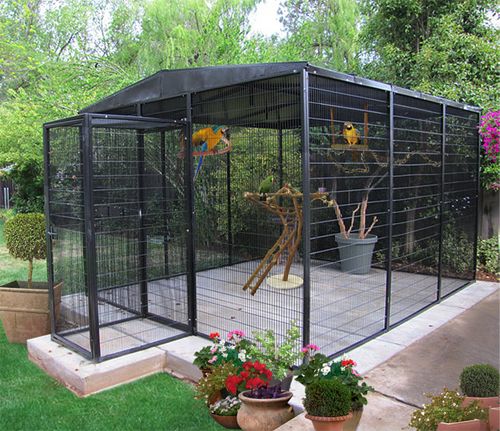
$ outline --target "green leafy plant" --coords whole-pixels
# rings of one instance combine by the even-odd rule
[[[480,266],[485,271],[498,276],[499,272],[499,237],[497,236],[487,239],[480,239],[478,242],[477,258]]]
[[[333,379],[329,380],[318,380],[306,386],[305,391],[304,407],[309,415],[324,417],[337,417],[347,415],[351,409],[351,394],[349,388],[342,383],[339,379]]]
[[[209,406],[209,411],[213,414],[221,416],[236,416],[239,409],[241,405],[241,401],[237,397],[231,396],[227,396],[227,397],[219,400]]]
[[[351,396],[351,410],[355,411],[360,409],[367,404],[367,400],[366,395],[375,389],[363,382],[363,378],[354,368],[357,364],[351,359],[345,358],[335,361],[333,361],[321,353],[317,353],[317,346],[313,345],[308,345],[303,348],[305,359],[303,363],[295,372],[297,381],[305,385],[306,387],[317,381],[336,379],[340,381],[350,390]]]
[[[4,221],[4,222],[14,217],[15,213],[13,209],[0,209],[0,221]]]
[[[211,398],[220,392],[224,392],[227,378],[238,374],[238,368],[232,363],[225,363],[212,369],[211,373],[200,379],[197,385],[195,398],[200,399],[205,399],[208,405],[210,403]]]
[[[5,223],[4,233],[6,246],[10,254],[16,258],[28,261],[28,288],[32,287],[33,259],[44,259],[46,255],[45,222],[44,215],[36,213],[27,213],[25,214],[18,214]]]
[[[494,367],[488,364],[476,364],[464,368],[460,376],[460,388],[466,396],[475,397],[494,397],[499,395],[499,371]]]
[[[448,423],[455,422],[459,422],[476,419],[486,419],[487,412],[479,407],[478,403],[474,402],[466,407],[462,407],[462,403],[464,399],[458,392],[449,390],[445,388],[441,394],[435,396],[431,395],[427,395],[431,400],[430,404],[425,404],[423,409],[419,409],[413,412],[409,425],[417,429],[417,431],[435,431],[441,421]]]
[[[293,321],[291,326],[288,330],[282,342],[279,342],[274,331],[270,330],[259,332],[254,332],[255,344],[249,347],[249,355],[254,359],[264,363],[268,366],[276,379],[284,379],[290,371],[292,366],[296,364],[301,357],[300,346],[301,335],[299,327]]]

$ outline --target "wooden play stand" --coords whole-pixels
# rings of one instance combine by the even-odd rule
[[[282,232],[278,239],[268,251],[255,270],[244,285],[243,290],[250,289],[251,295],[255,294],[271,270],[278,262],[281,255],[287,250],[287,258],[284,273],[277,276],[270,277],[268,284],[279,289],[287,289],[302,286],[303,280],[297,276],[289,275],[290,269],[297,251],[300,245],[302,234],[303,219],[302,210],[303,194],[289,185],[286,185],[275,193],[267,193],[262,201],[262,194],[248,192],[244,194],[245,199],[278,217],[282,225]],[[316,192],[310,195],[310,201],[321,200],[326,202],[328,193]]]

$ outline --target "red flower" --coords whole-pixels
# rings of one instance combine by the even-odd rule
[[[341,366],[344,367],[354,366],[357,364],[351,359],[341,360]]]
[[[213,339],[217,339],[220,338],[220,334],[217,332],[212,332],[211,334],[210,332],[209,338],[213,340]]]
[[[260,361],[255,361],[255,364],[254,362],[253,366],[256,372],[263,373],[266,369],[266,365],[259,362]]]
[[[243,380],[242,378],[238,376],[233,375],[227,377],[225,384],[227,390],[234,395],[236,395],[237,394],[238,386]]]
[[[269,370],[267,369],[262,372],[266,375],[266,376],[268,380],[270,380],[272,376],[272,372]]]
[[[242,371],[241,373],[240,371],[240,375],[243,379],[247,379],[248,378],[250,374],[249,371]]]
[[[264,386],[268,385],[261,379],[257,377],[249,379],[248,379],[246,383],[246,388],[249,389],[257,389],[263,386]]]

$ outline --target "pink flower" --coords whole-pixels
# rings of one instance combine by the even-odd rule
[[[228,333],[227,338],[229,340],[239,341],[245,337],[245,335],[243,331],[239,330],[233,330]]]
[[[314,351],[319,351],[320,349],[317,345],[313,344],[309,344],[305,346],[300,350],[305,354],[310,353],[311,353]]]
[[[217,360],[217,356],[213,356],[209,361],[208,359],[208,363],[212,364],[213,363]]]

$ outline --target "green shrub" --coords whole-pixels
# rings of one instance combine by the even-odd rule
[[[15,213],[13,209],[0,209],[0,221],[4,221],[4,222],[14,217]]]
[[[485,240],[481,238],[478,242],[478,246],[477,255],[478,262],[482,269],[492,274],[499,274],[499,237],[497,236]]]
[[[322,380],[316,381],[306,386],[305,395],[304,406],[308,414],[313,416],[332,417],[345,416],[351,411],[351,394],[349,389],[338,379],[331,380]]]
[[[493,397],[499,395],[499,371],[494,367],[488,364],[478,364],[470,366],[464,368],[460,376],[460,387],[462,391],[466,396],[475,397]]]
[[[28,285],[31,289],[32,285],[33,259],[45,259],[46,255],[45,222],[44,215],[37,213],[26,213],[24,214],[18,214],[10,219],[5,223],[4,234],[7,249],[12,256],[16,258],[28,261],[29,265],[28,270]]]
[[[437,396],[427,395],[431,399],[430,403],[424,405],[423,409],[414,410],[409,425],[419,431],[435,431],[440,422],[459,422],[476,419],[481,419],[483,420],[487,418],[487,412],[481,408],[476,401],[465,407],[461,407],[464,397],[455,391],[444,389],[442,393]]]

